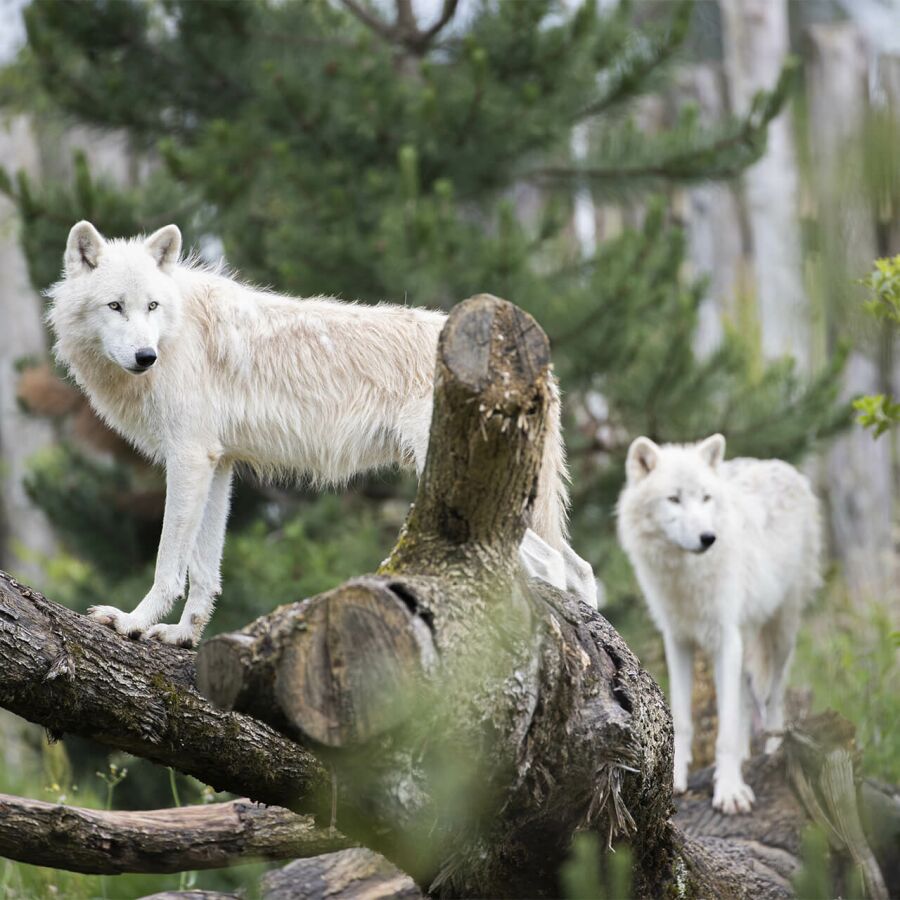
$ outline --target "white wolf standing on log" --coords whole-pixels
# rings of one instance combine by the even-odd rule
[[[713,805],[725,813],[749,812],[755,797],[742,778],[741,763],[749,754],[754,703],[766,731],[774,733],[767,741],[766,752],[776,750],[783,725],[784,692],[803,607],[820,582],[820,518],[818,502],[806,478],[782,460],[735,459],[724,463],[725,439],[718,433],[694,445],[659,445],[641,436],[630,445],[626,465],[627,482],[618,503],[618,530],[620,541],[630,559],[651,614],[664,639],[675,736],[674,786],[677,793],[686,790],[693,732],[691,706],[694,645],[704,649],[713,661],[717,701],[718,727]]]
[[[363,470],[394,464],[414,465],[421,473],[428,445],[437,344],[446,316],[439,312],[391,305],[365,306],[323,298],[297,299],[255,289],[202,266],[180,263],[181,233],[175,225],[164,226],[146,239],[105,240],[88,221],[71,228],[64,257],[64,277],[47,292],[53,301],[48,317],[57,337],[55,350],[104,420],[150,458],[165,465],[167,482],[165,511],[153,586],[131,614],[110,606],[92,607],[89,614],[123,634],[187,646],[197,643],[221,589],[220,571],[234,464],[244,462],[263,477],[295,473],[319,484],[342,483]],[[560,425],[559,400],[556,392],[549,413],[542,467],[531,525],[519,553],[529,573],[571,590],[596,606],[596,587],[591,569],[566,543],[567,474]],[[189,594],[179,624],[160,624],[190,582]]]

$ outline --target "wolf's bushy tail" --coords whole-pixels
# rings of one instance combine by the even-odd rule
[[[567,521],[569,500],[568,487],[569,478],[561,429],[561,405],[559,388],[555,378],[550,377],[550,401],[547,412],[544,446],[531,527],[545,542],[561,552],[568,538],[568,525]]]

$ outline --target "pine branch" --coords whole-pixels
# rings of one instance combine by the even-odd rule
[[[373,12],[368,9],[361,3],[356,0],[340,0],[342,6],[355,16],[358,20],[373,32],[387,42],[392,43],[396,40],[397,34],[396,27],[390,25]]]
[[[734,178],[759,159],[765,150],[768,125],[781,110],[788,97],[797,69],[797,61],[788,61],[771,92],[759,92],[747,115],[714,131],[701,131],[697,128],[695,112],[691,107],[682,112],[679,122],[671,129],[654,139],[628,128],[607,135],[605,148],[601,147],[598,154],[612,160],[601,164],[543,166],[525,173],[525,177],[541,184],[555,184],[586,181],[621,188],[621,182],[632,182],[644,189],[647,181],[686,183]]]
[[[618,103],[632,98],[648,77],[671,59],[686,37],[694,6],[694,0],[680,0],[669,25],[660,35],[645,34],[622,54],[614,70],[607,73],[602,93],[578,111],[574,121],[581,121],[608,111]]]
[[[396,20],[391,26],[358,0],[340,0],[341,4],[362,23],[377,35],[389,43],[399,45],[416,55],[423,55],[430,43],[450,21],[458,8],[459,0],[444,0],[438,19],[429,28],[422,30],[418,26],[411,0],[396,0]]]
[[[459,0],[443,0],[442,9],[439,17],[433,25],[421,33],[422,45],[422,49],[449,23],[454,16],[458,6]]]

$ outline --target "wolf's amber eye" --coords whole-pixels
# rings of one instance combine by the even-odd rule
[[[670,503],[679,504],[680,502],[680,497],[677,495],[672,495],[667,498]]]
[[[148,310],[151,311],[155,310],[158,306],[158,302],[154,301],[151,301],[148,306]]]
[[[115,301],[108,304],[109,308],[114,311],[121,311],[122,307],[120,302]]]

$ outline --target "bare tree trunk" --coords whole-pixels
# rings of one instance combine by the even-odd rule
[[[748,211],[763,352],[768,357],[794,356],[801,372],[809,372],[811,348],[810,311],[802,280],[803,271],[798,213],[798,176],[789,113],[783,112],[769,125],[766,155],[744,175],[743,182]],[[770,88],[775,84],[789,53],[788,0],[721,0],[726,67],[733,111],[744,115],[757,91]]]
[[[19,573],[24,578],[37,581],[44,571],[39,556],[54,554],[56,546],[55,536],[44,514],[29,501],[23,484],[29,459],[54,443],[55,437],[51,422],[30,416],[22,410],[16,396],[17,363],[23,360],[42,360],[47,352],[42,316],[42,300],[35,293],[30,283],[25,260],[19,242],[17,217],[12,202],[0,194],[0,320],[3,324],[3,339],[0,343],[0,454],[4,463],[0,468],[0,564]],[[33,175],[38,153],[27,116],[16,116],[0,121],[0,159],[9,172],[24,169]]]
[[[882,373],[877,328],[862,313],[863,293],[852,282],[868,273],[877,251],[875,216],[867,203],[861,180],[859,150],[850,139],[860,133],[867,102],[868,65],[860,33],[851,23],[816,25],[808,29],[813,52],[808,78],[814,173],[822,251],[822,278],[830,294],[831,339],[834,344],[852,338],[853,348],[846,368],[844,396],[883,392],[887,373]],[[828,454],[828,492],[834,551],[841,561],[849,587],[857,598],[886,597],[897,591],[896,564],[892,541],[893,498],[894,490],[890,441],[874,439],[870,432],[857,428],[837,440]]]
[[[693,268],[693,277],[709,277],[708,291],[700,306],[695,348],[701,356],[707,356],[720,345],[724,332],[724,319],[740,317],[743,303],[750,290],[748,243],[739,199],[734,185],[722,183],[695,186],[686,192],[685,216],[690,260]],[[698,102],[703,122],[710,123],[722,120],[729,108],[724,74],[717,64],[703,64],[687,68],[680,83],[681,90]]]

